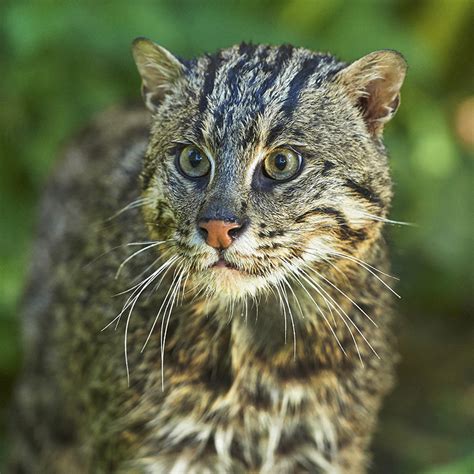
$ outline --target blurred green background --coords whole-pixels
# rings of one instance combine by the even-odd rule
[[[399,330],[401,357],[397,387],[385,404],[375,442],[374,473],[460,474],[474,472],[474,345],[472,264],[473,154],[474,141],[473,40],[473,0],[382,1],[248,0],[238,2],[168,1],[4,1],[0,3],[0,446],[0,456],[6,452],[2,436],[6,407],[21,360],[17,306],[28,261],[34,225],[35,208],[43,184],[63,143],[95,114],[111,104],[139,98],[139,81],[130,53],[130,41],[137,36],[148,36],[180,56],[188,57],[240,42],[290,43],[336,54],[344,60],[353,60],[375,49],[392,48],[403,52],[410,66],[399,113],[386,130],[386,142],[391,154],[396,194],[392,218],[417,224],[389,229],[395,273],[400,277]]]

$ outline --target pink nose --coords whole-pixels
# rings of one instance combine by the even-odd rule
[[[221,220],[208,220],[210,221],[198,223],[206,237],[206,243],[210,246],[216,249],[225,249],[230,246],[234,238],[232,231],[236,232],[236,230],[242,228],[241,224],[234,222],[228,222]]]

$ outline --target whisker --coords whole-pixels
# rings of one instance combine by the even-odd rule
[[[150,198],[140,198],[128,204],[114,214],[110,217],[105,220],[105,222],[108,222],[114,219],[126,211],[140,207],[146,204],[150,204],[154,201]]]
[[[346,257],[349,259],[353,259],[354,262],[368,267],[382,275],[387,277],[398,281],[399,278],[389,274],[366,262],[352,255],[345,254],[337,251],[330,252],[330,256]],[[304,253],[320,258],[328,263],[330,263],[328,259],[323,257],[323,255],[317,252],[312,251],[312,249],[304,249]]]
[[[342,313],[353,326],[360,335],[364,340],[368,346],[377,357],[380,358],[378,354],[366,338],[357,325],[348,315],[344,310],[324,288],[323,288],[303,270],[302,270],[309,279],[318,287],[320,291],[324,293],[329,299]],[[359,357],[361,361],[362,365],[363,365],[361,356],[359,351]]]
[[[123,267],[132,259],[145,251],[155,247],[161,244],[163,244],[169,242],[174,239],[166,239],[168,240],[154,242],[146,247],[139,250],[135,252],[124,260],[120,265],[115,275],[115,279],[117,279]]]
[[[130,301],[136,298],[137,293],[141,294],[145,288],[149,286],[159,275],[165,271],[165,273],[160,281],[161,282],[166,274],[168,270],[171,266],[179,257],[173,256],[165,262],[156,270],[140,284],[136,285],[136,289],[128,299],[126,302],[122,312],[131,304]],[[143,289],[141,287],[144,285]]]
[[[97,261],[101,258],[115,250],[125,247],[130,246],[148,245],[153,243],[156,241],[146,241],[144,242],[134,242],[123,244],[116,246],[115,246],[108,250],[102,253],[84,265],[84,269],[88,268],[91,265]]]
[[[297,344],[296,337],[296,329],[293,314],[290,306],[288,300],[288,296],[286,292],[282,286],[282,291],[284,291],[284,293],[290,317],[290,321],[292,326],[293,338],[293,349],[294,359],[296,359]],[[304,318],[301,307],[297,298],[293,290],[285,278],[283,278],[283,282],[291,291],[298,304],[300,311]]]
[[[337,335],[320,307],[313,297],[308,291],[301,281],[297,278],[295,274],[292,274],[295,280],[303,289],[314,304],[319,312],[323,318],[330,331],[334,337],[339,347],[346,357],[348,356]],[[326,301],[325,297],[318,292],[323,298]],[[305,277],[299,274],[299,270],[296,270],[300,276]],[[347,329],[351,332],[350,328]]]
[[[185,268],[183,268],[180,274],[171,298],[171,304],[170,304],[167,316],[163,315],[161,329],[160,333],[161,345],[161,377],[162,391],[164,391],[164,363],[165,349],[167,333],[172,312],[174,305],[176,301],[177,295],[179,295],[179,291],[182,279],[185,272]],[[165,322],[164,333],[163,330],[163,325]]]
[[[117,326],[123,314],[130,306],[135,300],[156,278],[169,266],[179,257],[173,256],[150,275],[141,282],[125,292],[122,292],[122,294],[130,291],[133,289],[133,293],[129,296],[122,309],[120,313],[102,329],[102,331],[106,330],[106,329],[116,321],[117,321]]]
[[[171,269],[173,267],[169,266],[168,266],[166,270],[163,274],[158,282],[157,282],[148,296],[148,297],[147,301],[158,289],[159,288],[166,277],[166,276]],[[179,260],[175,261],[178,262],[179,262]]]
[[[285,345],[287,342],[287,315],[286,308],[283,302],[283,298],[281,294],[280,289],[278,284],[272,286],[277,290],[278,299],[279,297],[280,308],[283,312],[284,320],[284,337]]]
[[[328,302],[324,295],[321,295],[329,311],[335,328],[337,328],[337,323],[331,306]],[[289,261],[285,259],[280,258],[280,261],[286,262],[289,273],[292,274],[294,270]],[[320,312],[323,314],[321,308],[318,306],[316,302],[314,302],[317,306]],[[303,287],[305,290],[307,289]]]
[[[183,281],[182,291],[180,304],[183,304],[185,297],[185,291],[187,282],[190,275],[190,269],[188,264],[188,267],[186,271],[186,276],[184,282]]]
[[[393,220],[380,216],[375,215],[364,211],[352,209],[363,216],[375,221],[379,221],[384,223],[393,225],[410,226],[416,226],[416,224],[414,223],[407,222],[403,221]]]
[[[144,344],[143,344],[142,348],[140,352],[143,353],[148,343],[150,338],[154,331],[156,324],[159,319],[161,312],[164,308],[167,308],[167,302],[168,298],[172,291],[176,277],[176,271],[175,269],[175,274],[172,281],[156,315],[153,323]],[[178,259],[180,257],[177,257],[177,261]]]
[[[137,288],[142,285],[143,282],[148,280],[153,274],[161,269],[161,266],[160,268],[147,277],[141,282],[127,289],[113,295],[113,297],[116,297],[130,292],[135,290]],[[165,265],[166,265],[167,262],[166,262],[162,264]]]
[[[143,270],[140,274],[133,278],[132,282],[138,281],[144,274],[148,273],[148,271],[156,265],[163,256],[164,255],[159,255],[154,261]]]
[[[333,254],[342,258],[345,258],[356,263],[370,273],[379,281],[391,292],[398,298],[401,299],[401,296],[393,289],[381,278],[373,271],[372,270],[368,265],[356,258],[339,252],[333,252]],[[384,273],[379,270],[376,270],[384,275],[389,277],[391,276]]]
[[[353,341],[360,361],[361,365],[364,366],[359,348],[357,342],[351,329],[340,310],[335,306],[334,307],[334,303],[329,300],[329,301],[334,308],[341,319],[348,330]],[[322,296],[321,290],[316,286],[315,287],[315,283],[301,268],[301,272],[303,272],[305,276],[302,275],[303,279],[314,289]],[[308,276],[309,280],[305,277]]]
[[[176,296],[179,292],[181,279],[184,273],[184,265],[181,265],[176,268],[172,283],[171,283],[168,291],[167,296],[169,295],[166,302],[163,312],[163,317],[161,318],[160,339],[160,348],[162,361],[163,363],[164,346],[164,340],[166,339],[165,324],[168,314],[171,314]],[[142,351],[144,350],[149,339],[149,337],[143,346]],[[153,331],[153,327],[149,334],[150,336]],[[159,312],[157,316],[158,319]]]
[[[375,271],[380,274],[392,279],[399,281],[399,278],[395,276],[389,274],[366,262],[352,255],[341,253],[343,252],[337,252],[336,255],[344,257],[351,258],[358,263],[367,267]]]
[[[128,313],[125,327],[124,340],[124,353],[128,386],[130,383],[130,377],[128,359],[128,352],[127,348],[128,338],[128,330],[131,317],[134,308],[141,294],[146,288],[153,280],[152,280],[143,287],[135,298],[133,304],[132,304]]]
[[[345,293],[340,289],[333,283],[328,279],[315,270],[315,269],[308,266],[309,270],[314,272],[317,276],[325,281],[337,291],[341,294],[357,308],[362,314],[366,316],[371,323],[376,327],[378,327],[378,326],[368,314],[352,299]]]
[[[228,321],[229,325],[234,316],[236,300],[236,298],[232,296],[231,299],[231,310],[229,316]]]
[[[325,262],[333,268],[340,274],[341,274],[343,278],[344,278],[347,285],[351,285],[351,282],[349,278],[346,273],[341,270],[336,264],[332,262],[329,258],[321,257],[324,262]]]
[[[296,295],[291,285],[288,281],[286,277],[282,277],[282,280],[283,282],[288,288],[292,294],[293,297],[298,307],[302,319],[305,319],[305,315],[300,304],[299,300]]]
[[[133,299],[143,286],[147,287],[149,282],[150,284],[154,279],[154,278],[158,276],[158,270],[154,272],[141,282],[130,289],[113,296],[118,296],[126,293],[132,290],[134,290],[128,298],[125,303],[120,313],[101,330],[103,331],[116,321],[119,321],[121,316],[130,305]]]

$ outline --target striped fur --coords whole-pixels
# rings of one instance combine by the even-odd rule
[[[398,52],[375,52],[348,66],[332,56],[292,47],[242,44],[185,62],[145,39],[134,43],[134,56],[143,81],[142,94],[152,114],[151,132],[147,140],[148,117],[135,111],[114,111],[101,118],[71,146],[44,199],[38,247],[24,306],[28,321],[35,321],[27,341],[26,367],[17,394],[12,472],[63,472],[66,464],[70,472],[208,473],[363,473],[369,464],[368,449],[381,400],[391,386],[396,353],[393,346],[387,257],[382,232],[392,195],[388,164],[382,141],[383,124],[396,112],[405,65]],[[234,270],[211,267],[223,255],[205,244],[196,224],[202,214],[223,217],[231,214],[248,223],[244,231],[223,254]],[[303,157],[302,171],[292,180],[279,184],[262,175],[262,161],[275,147],[290,147]],[[124,299],[110,298],[148,275],[167,259],[171,262],[156,290],[151,284],[117,323],[121,331],[100,330],[124,310]],[[175,157],[187,143],[204,149],[213,166],[210,175],[192,182],[177,171]],[[137,249],[123,244],[150,241],[166,242],[132,256]],[[149,333],[159,309],[174,299],[168,319],[164,315]],[[118,203],[137,202],[116,215]],[[124,331],[129,380],[123,362]]]

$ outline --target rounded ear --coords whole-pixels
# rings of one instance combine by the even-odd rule
[[[344,87],[356,106],[360,108],[370,132],[378,137],[382,134],[384,125],[393,117],[400,104],[400,90],[406,74],[407,64],[403,56],[398,52],[391,50],[383,50],[371,53],[352,63],[337,74],[336,78]]]
[[[139,37],[134,40],[132,44],[132,52],[139,73],[142,79],[142,95],[146,105],[151,112],[155,113],[167,92],[171,89],[172,85],[184,74],[184,65],[173,55],[164,48],[145,38]]]

